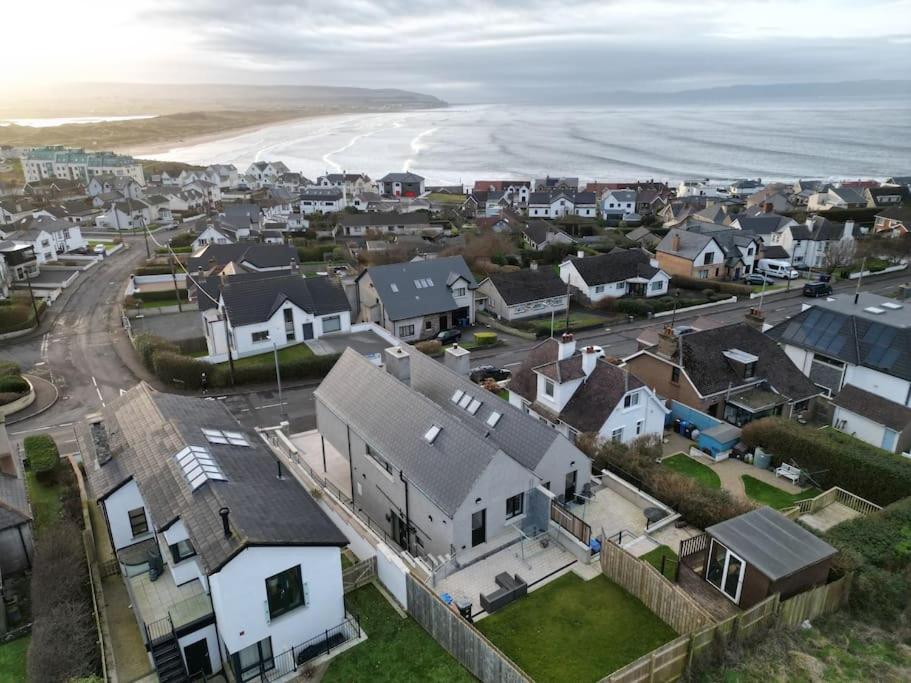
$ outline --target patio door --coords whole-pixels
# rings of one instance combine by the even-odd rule
[[[723,593],[736,604],[738,605],[746,566],[744,561],[724,546],[713,539],[711,544],[705,577],[707,581]]]
[[[564,492],[564,498],[567,504],[571,503],[575,500],[575,496],[577,479],[577,471],[574,470],[566,474]]]
[[[472,547],[478,546],[486,541],[486,508],[472,513]]]

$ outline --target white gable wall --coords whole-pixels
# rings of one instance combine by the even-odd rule
[[[137,484],[131,480],[104,499],[104,507],[107,517],[111,533],[113,545],[116,550],[129,546],[153,537],[153,523],[145,506]],[[150,532],[133,537],[128,512],[138,508],[144,508]]]

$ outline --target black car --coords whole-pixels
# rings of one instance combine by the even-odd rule
[[[806,297],[811,297],[815,298],[832,294],[832,286],[827,282],[813,282],[804,284],[802,294]]]
[[[469,375],[471,381],[479,384],[488,379],[492,379],[498,382],[506,380],[511,377],[511,371],[504,368],[499,368],[489,365],[476,367],[471,369]]]
[[[444,344],[459,342],[462,336],[462,331],[459,329],[450,329],[441,331],[437,336],[436,339]]]

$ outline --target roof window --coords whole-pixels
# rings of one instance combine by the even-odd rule
[[[456,390],[454,394],[452,395],[451,400],[452,402],[457,404],[462,399],[465,394],[465,392],[461,390]]]
[[[429,444],[433,444],[435,440],[438,436],[442,428],[436,425],[432,425],[425,434],[424,438]]]
[[[486,421],[487,425],[492,428],[496,426],[501,418],[502,414],[498,412],[494,411],[488,417]]]
[[[203,428],[202,432],[210,443],[217,444],[249,447],[250,445],[245,436],[241,432],[226,431],[215,429]]]
[[[467,410],[471,415],[475,415],[481,406],[482,402],[474,398],[470,403],[467,408]]]
[[[209,480],[228,481],[226,477],[206,447],[188,446],[178,453],[175,457],[183,472],[193,492]]]

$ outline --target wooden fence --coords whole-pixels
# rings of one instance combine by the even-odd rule
[[[528,676],[470,623],[459,615],[424,585],[409,574],[405,579],[408,599],[408,613],[448,652],[477,678],[484,683],[532,683],[532,679]]]
[[[880,511],[881,507],[846,490],[839,487],[833,487],[813,498],[797,501],[796,505],[801,514],[813,514],[834,503],[839,503],[863,515],[869,514]]]
[[[625,550],[612,543],[603,543],[601,551],[601,563],[602,571],[606,576],[643,602],[648,608],[678,633],[687,634],[713,623],[712,616],[692,598],[648,563],[636,558]]]
[[[554,501],[551,501],[550,519],[582,543],[588,547],[591,537],[591,528],[589,524]]]
[[[377,576],[377,563],[376,556],[372,556],[345,569],[342,574],[344,593],[347,593],[371,582]]]

